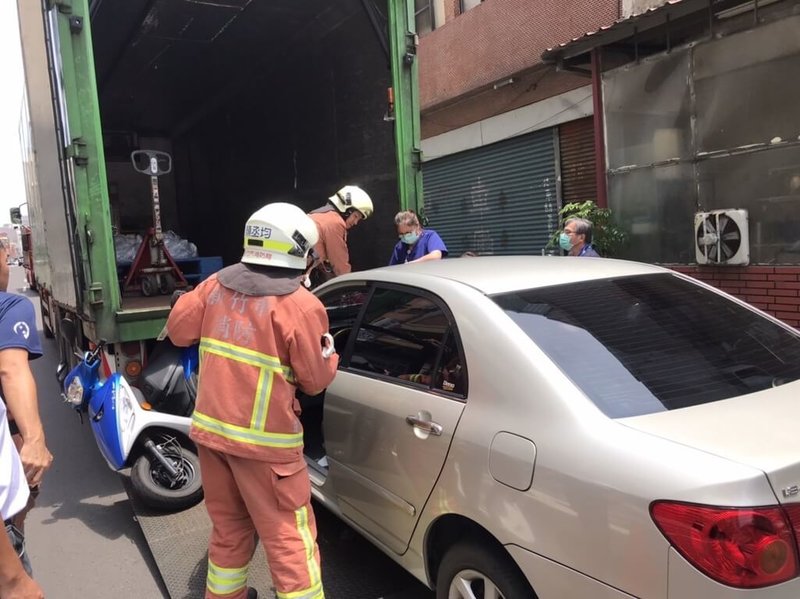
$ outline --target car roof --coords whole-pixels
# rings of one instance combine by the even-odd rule
[[[447,279],[470,286],[488,295],[520,289],[525,289],[615,277],[672,272],[662,267],[629,261],[599,258],[581,258],[565,256],[486,256],[452,258],[384,267],[352,273],[336,278],[337,283],[347,280],[372,280],[422,286],[431,278]]]

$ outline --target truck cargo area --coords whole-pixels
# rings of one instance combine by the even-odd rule
[[[144,233],[152,224],[149,178],[133,170],[129,154],[138,148],[168,151],[173,157],[173,172],[159,178],[162,226],[195,244],[201,257],[221,257],[224,266],[241,258],[243,225],[250,214],[269,201],[290,201],[308,210],[321,206],[342,184],[359,184],[371,194],[376,208],[374,217],[350,234],[351,259],[356,269],[386,264],[395,240],[393,217],[398,208],[394,126],[387,118],[387,90],[391,85],[389,58],[385,49],[387,0],[269,0],[127,0],[123,2],[91,1],[91,26],[112,224],[119,234]],[[123,311],[142,305],[140,300],[123,297]]]

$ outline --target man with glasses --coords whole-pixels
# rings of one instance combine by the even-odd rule
[[[564,229],[559,238],[559,246],[571,256],[584,257],[601,257],[592,245],[592,225],[591,221],[581,218],[570,218],[565,222]]]

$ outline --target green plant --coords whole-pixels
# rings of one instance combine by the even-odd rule
[[[593,200],[579,203],[568,203],[559,212],[559,226],[553,233],[547,247],[559,248],[559,235],[563,230],[565,222],[571,218],[583,218],[593,223],[592,231],[593,235],[592,244],[601,255],[607,257],[613,257],[627,244],[628,236],[625,230],[615,224],[610,210],[606,208],[601,208]]]

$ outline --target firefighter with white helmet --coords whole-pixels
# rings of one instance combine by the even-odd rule
[[[373,204],[369,195],[359,187],[347,184],[329,198],[326,205],[313,211],[308,215],[315,221],[319,234],[319,240],[314,248],[317,258],[310,272],[310,278],[314,286],[331,278],[351,271],[347,241],[347,232],[361,221],[371,217],[373,210]]]
[[[172,342],[181,347],[199,342],[201,355],[197,401],[189,434],[198,447],[207,509],[213,525],[209,546],[206,598],[253,599],[258,594],[247,586],[248,565],[255,549],[255,532],[264,546],[278,598],[323,599],[315,519],[310,502],[311,486],[303,454],[303,435],[295,389],[310,395],[318,394],[332,382],[338,365],[338,355],[334,353],[325,310],[320,301],[301,285],[310,249],[318,242],[317,225],[298,207],[284,203],[272,203],[255,212],[245,224],[244,251],[240,263],[225,268],[177,299],[166,323]]]

